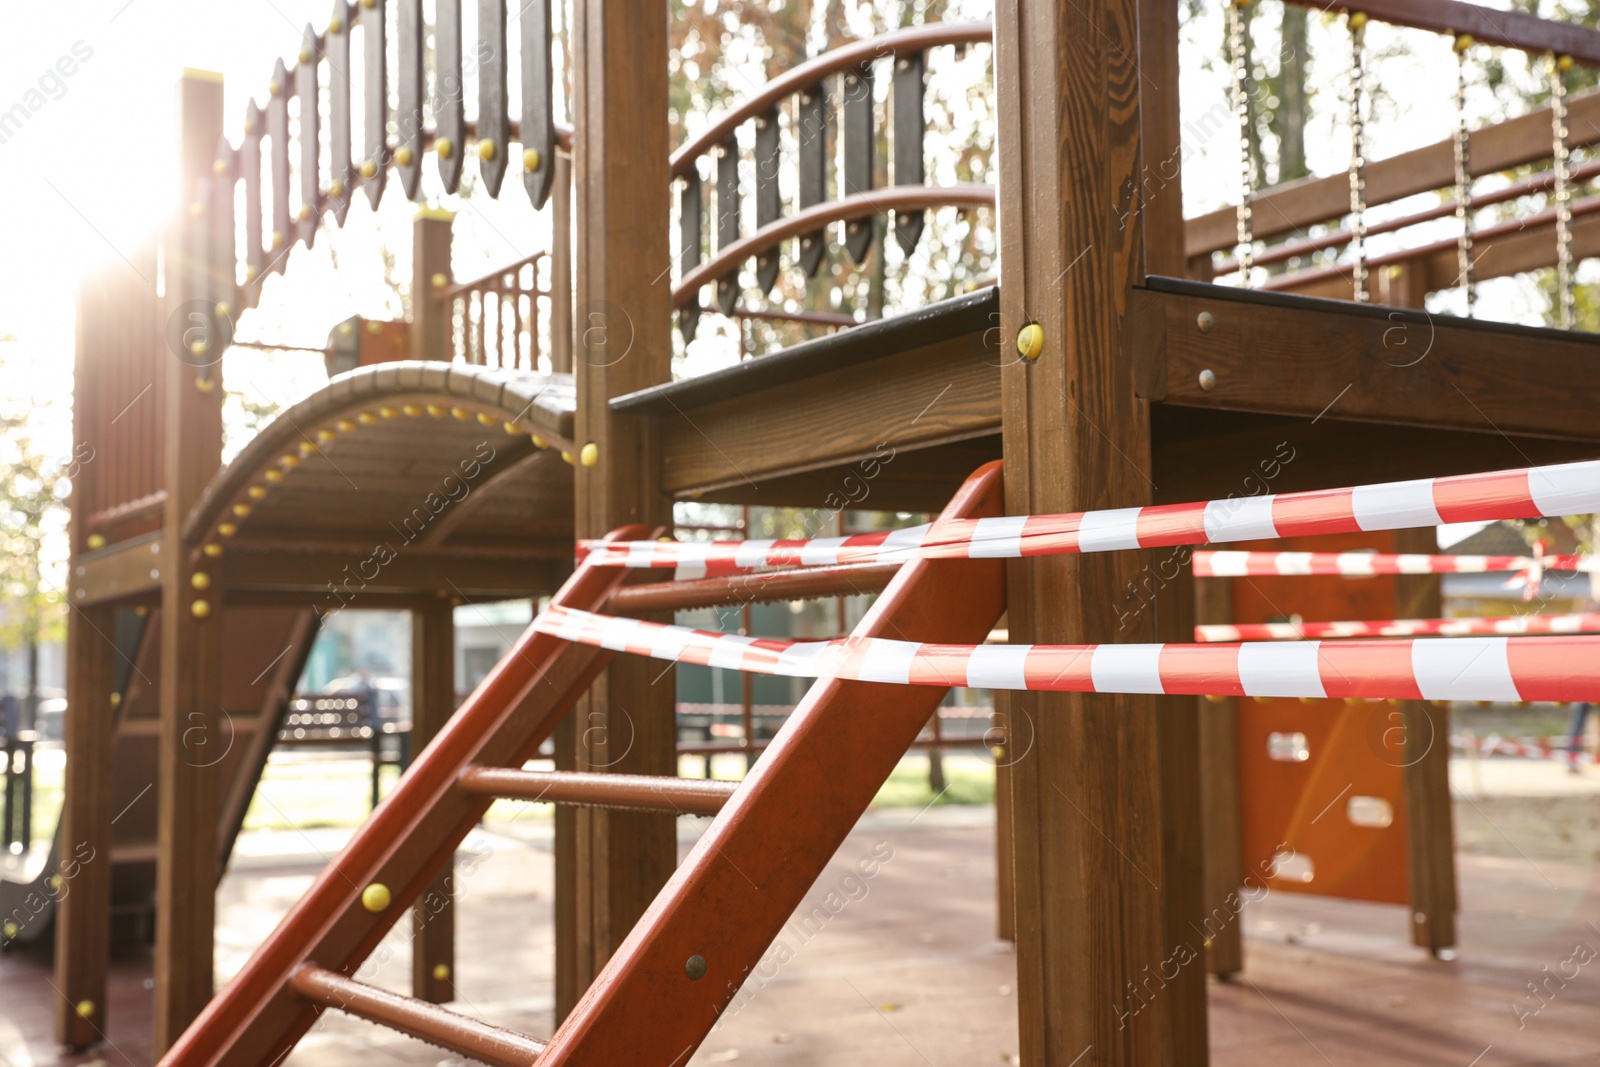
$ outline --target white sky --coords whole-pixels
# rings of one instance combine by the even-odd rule
[[[0,112],[24,101],[63,55],[92,50],[73,75],[50,87],[43,106],[0,149],[0,203],[5,205],[0,255],[0,338],[4,367],[0,403],[40,405],[40,431],[67,454],[75,287],[80,276],[121,261],[170,210],[176,78],[185,66],[223,73],[228,135],[237,142],[248,93],[262,100],[275,58],[295,55],[306,22],[322,27],[332,6],[329,0],[81,0],[71,4],[7,4],[0,11]],[[380,247],[396,251],[398,276],[408,278],[411,205],[392,181],[376,219],[359,196],[343,232],[324,227],[314,251],[297,250],[287,277],[269,280],[261,305],[239,323],[239,336],[320,347],[331,325],[354,313],[391,318],[401,310],[398,295],[384,282]],[[1432,35],[1373,26],[1368,39],[1375,53],[1395,43],[1398,31],[1412,52],[1378,67],[1384,94],[1369,125],[1374,159],[1444,137],[1453,125],[1454,61],[1445,42]],[[457,276],[471,276],[530,254],[546,244],[544,219],[531,211],[513,171],[500,201],[450,199],[444,206],[457,210]],[[1342,104],[1348,52],[1339,23],[1314,23],[1312,81],[1319,89],[1309,142],[1315,172],[1336,173],[1347,165],[1349,146]],[[1224,99],[1227,71],[1220,59],[1221,3],[1184,27],[1183,116],[1192,121]],[[228,387],[289,402],[323,381],[320,356],[238,352],[227,361]],[[1237,196],[1237,155],[1230,127],[1208,137],[1188,136],[1184,195],[1189,215],[1230,202]],[[1509,281],[1484,287],[1479,306],[1490,317],[1534,322],[1543,306],[1525,282]],[[1470,106],[1476,120],[1499,116],[1506,107],[1479,86]],[[1265,0],[1263,29],[1277,24],[1277,0]],[[1272,55],[1277,46],[1264,31],[1257,54]],[[985,17],[983,0],[973,0],[966,15]],[[1453,235],[1452,223],[1443,222],[1429,238]]]

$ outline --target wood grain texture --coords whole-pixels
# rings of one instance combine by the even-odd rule
[[[1115,205],[1140,175],[1142,129],[1137,0],[1043,3],[1007,0],[995,12],[995,63],[999,130],[1002,335],[1013,339],[1024,324],[1038,324],[1046,340],[1036,363],[1011,362],[1001,370],[1007,514],[1144,505],[1152,500],[1149,408],[1135,397],[1127,340],[1128,290],[1142,278],[1141,216],[1120,218]],[[1200,917],[1198,726],[1193,701],[1152,697],[1018,694],[1013,707],[1034,726],[1035,749],[1013,767],[1020,1055],[1029,1064],[1186,1064],[1206,1061],[1205,978],[1193,925]],[[1120,631],[1115,606],[1146,560],[1142,553],[1108,553],[1022,562],[1008,567],[1009,629],[1013,642],[1149,641],[1187,613],[1180,604],[1171,621],[1148,612]]]
[[[581,0],[574,6],[570,46],[574,62],[576,227],[574,376],[579,387],[574,442],[598,448],[596,465],[576,468],[576,534],[597,537],[624,523],[669,526],[671,505],[662,490],[656,421],[613,414],[609,399],[670,379],[670,287],[660,281],[670,265],[667,22],[648,0]],[[585,809],[571,819],[572,846],[558,840],[557,855],[576,867],[572,879],[558,869],[557,891],[570,887],[576,899],[556,906],[574,921],[560,930],[557,943],[558,1003],[572,1003],[632,928],[676,865],[673,819],[654,814]],[[579,723],[572,736],[573,769],[675,775],[674,673],[638,657],[623,657],[609,668],[574,711]]]
[[[412,612],[412,681],[413,703],[411,745],[414,759],[453,716],[456,709],[454,610],[449,599],[440,597]],[[454,858],[443,865],[412,909],[412,996],[431,1003],[446,1003],[455,999],[455,905],[453,900]]]
[[[1226,697],[1214,702],[1199,697],[1202,827],[1204,854],[1204,919],[1201,927],[1207,932],[1207,957],[1209,973],[1230,976],[1244,969],[1243,924],[1236,902],[1244,874],[1241,853],[1236,709],[1233,697]],[[1197,623],[1232,623],[1231,578],[1193,579]]]
[[[1449,709],[1418,701],[1406,701],[1400,707],[1405,727],[1404,765],[1402,772],[1410,882],[1413,943],[1435,954],[1456,944],[1457,901],[1452,798],[1449,780]],[[1395,577],[1395,618],[1439,618],[1442,614],[1441,578],[1437,575],[1402,575]],[[1405,553],[1430,553],[1438,551],[1437,533],[1431,529],[1396,531],[1394,551]]]

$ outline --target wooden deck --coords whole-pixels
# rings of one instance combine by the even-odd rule
[[[1247,969],[1239,982],[1209,985],[1211,1062],[1222,1066],[1270,1063],[1493,1065],[1591,1063],[1600,1052],[1600,972],[1568,962],[1580,942],[1600,951],[1600,888],[1589,865],[1550,859],[1535,848],[1525,860],[1503,843],[1498,855],[1460,856],[1463,909],[1460,956],[1454,963],[1435,962],[1407,944],[1406,914],[1397,908],[1275,893],[1247,909]],[[791,923],[767,960],[793,956],[751,982],[692,1064],[926,1065],[1016,1064],[1015,953],[994,937],[992,813],[984,807],[869,813],[807,900],[834,914]],[[537,1035],[550,1032],[553,995],[550,822],[533,816],[473,834],[465,849],[482,857],[475,870],[464,861],[458,1009]],[[86,1056],[59,1058],[50,1030],[52,992],[47,964],[31,951],[0,958],[0,1065],[75,1064],[146,1067],[151,1001],[148,956],[135,949],[118,957],[112,972],[110,1043]],[[247,834],[219,897],[218,975],[230,975],[348,831],[313,830]],[[330,1016],[287,1061],[305,1067],[366,1064],[377,1053],[393,1064],[457,1063],[435,1049],[346,1018]],[[364,977],[400,991],[409,985],[409,952],[397,937],[389,960]],[[1538,1009],[1525,984],[1549,981],[1543,1009],[1519,1021],[1510,1004]],[[877,860],[874,876],[863,879],[854,864]],[[683,820],[679,844],[692,839],[697,823]]]

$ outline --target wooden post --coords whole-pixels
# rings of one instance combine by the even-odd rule
[[[61,995],[56,1002],[56,1035],[68,1049],[83,1049],[100,1042],[107,1027],[106,1005],[111,895],[112,788],[116,711],[113,701],[115,610],[98,605],[72,609],[67,626],[67,712],[65,726],[66,769],[61,817],[57,923],[56,985]],[[73,509],[75,546],[80,532],[81,510]]]
[[[165,531],[173,555],[161,565],[160,749],[159,753],[154,1048],[159,1057],[201,1011],[213,993],[214,896],[218,873],[219,766],[234,732],[218,721],[221,704],[221,603],[216,590],[197,588],[196,573],[216,577],[213,560],[180,552],[182,522],[221,465],[223,391],[219,366],[211,368],[208,388],[201,388],[196,369],[174,358],[166,378],[165,477]],[[191,202],[199,176],[208,174],[221,129],[222,86],[220,76],[186,72],[179,84],[182,144],[181,205]],[[189,302],[206,297],[206,264],[193,262],[188,252],[197,246],[188,229],[199,224],[185,210],[167,240],[167,314],[190,316]]]
[[[990,747],[995,759],[995,782],[997,938],[1015,942],[1014,823],[1012,799],[1011,762],[1016,753],[1024,752],[1030,741],[1012,732],[1010,706],[1012,694],[1004,690],[993,690],[994,712],[993,725],[1005,731],[1005,743]]]
[[[443,287],[435,282],[442,277],[446,286],[452,281],[452,226],[454,215],[446,211],[424,207],[418,209],[414,217],[413,234],[413,265],[410,343],[410,359],[450,361],[453,357],[450,323],[450,302],[439,295]]]
[[[1204,871],[1203,929],[1208,942],[1208,971],[1224,977],[1243,970],[1242,926],[1237,895],[1243,883],[1243,870],[1238,771],[1237,709],[1231,696],[1213,701],[1200,697],[1201,740],[1200,744]],[[1231,578],[1198,578],[1194,579],[1197,622],[1205,623],[1233,623]]]
[[[651,0],[578,0],[572,26],[576,100],[574,170],[577,202],[574,372],[577,386],[576,437],[581,452],[590,449],[594,464],[576,467],[576,534],[599,537],[621,523],[670,524],[672,505],[661,489],[656,423],[651,418],[612,415],[607,401],[616,395],[666,382],[670,377],[669,201],[666,21]],[[570,882],[558,870],[557,889],[572,888],[571,923],[558,930],[557,965],[559,1004],[572,1004],[633,926],[676,865],[675,830],[671,816],[586,809],[574,813],[572,853],[556,852],[576,867]],[[640,657],[618,657],[575,711],[574,760],[577,769],[662,775],[675,774],[674,672]]]
[[[1150,504],[1154,495],[1148,405],[1135,397],[1126,312],[1130,288],[1142,280],[1147,230],[1163,216],[1143,212],[1141,94],[1175,94],[1174,81],[1149,85],[1139,71],[1141,0],[1002,0],[995,14],[995,54],[999,125],[1002,330],[1008,345],[1030,324],[1043,333],[1035,361],[1014,360],[1001,371],[1006,513],[1046,513]],[[1020,1056],[1034,1066],[1205,1063],[1207,1053],[1199,843],[1198,718],[1191,698],[1028,693],[1013,699],[1014,721],[1031,720],[1035,746],[1013,766]],[[1155,554],[1123,551],[1020,561],[1008,568],[1010,633],[1012,642],[1140,642],[1178,633],[1193,611],[1189,593],[1174,584],[1144,610],[1126,611],[1126,591]],[[1168,247],[1173,237],[1151,233],[1150,247]]]
[[[552,242],[550,262],[551,316],[550,325],[552,370],[557,373],[570,373],[573,369],[573,351],[572,200],[572,160],[567,154],[557,152],[551,198]]]
[[[1435,707],[1426,702],[1408,701],[1401,705],[1405,730],[1403,780],[1411,894],[1413,943],[1437,956],[1456,944],[1455,915],[1457,907],[1453,830],[1453,803],[1449,786],[1449,707]],[[1396,578],[1396,618],[1438,618],[1442,613],[1440,579],[1437,575],[1401,575]],[[1394,551],[1405,553],[1432,553],[1438,551],[1434,529],[1397,531]]]
[[[413,699],[411,741],[413,759],[420,753],[456,712],[455,645],[452,604],[442,597],[412,612],[412,645]],[[455,999],[453,874],[453,860],[444,865],[413,908],[412,983],[414,997],[433,1003],[444,1003]]]

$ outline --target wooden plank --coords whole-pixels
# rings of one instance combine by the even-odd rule
[[[550,323],[552,372],[560,374],[571,374],[573,366],[574,326],[573,322],[572,237],[572,172],[570,156],[559,151],[554,167],[554,184],[551,200],[552,248],[550,260],[551,312]]]
[[[117,543],[100,550],[78,552],[72,565],[71,595],[73,604],[80,607],[152,592],[159,588],[162,564],[173,557],[164,534],[157,532]]]
[[[270,95],[267,110],[267,129],[271,144],[269,168],[272,200],[270,216],[271,228],[267,241],[267,271],[282,271],[286,261],[294,231],[290,204],[291,188],[290,153],[288,126],[288,99],[292,91],[287,69],[280,57],[276,64],[269,87]]]
[[[398,78],[396,119],[397,133],[396,166],[406,198],[414,200],[418,199],[424,147],[424,61],[426,28],[422,0],[399,0],[397,8],[397,28]]]
[[[266,256],[263,238],[263,202],[261,145],[265,130],[265,116],[253,98],[248,103],[240,149],[240,168],[245,190],[246,276],[248,282],[259,282],[265,269]]]
[[[318,78],[320,43],[314,28],[308,24],[305,28],[295,73],[296,85],[295,91],[300,101],[299,117],[300,161],[300,207],[297,219],[299,239],[309,248],[313,246],[322,206],[322,192],[320,168],[320,96]]]
[[[1135,397],[1128,337],[1128,290],[1143,274],[1139,214],[1122,221],[1110,208],[1140,178],[1141,102],[1139,0],[1110,0],[1038,5],[1006,0],[996,8],[995,45],[999,157],[1027,163],[1001,170],[1001,333],[1008,345],[1027,324],[1043,332],[1035,363],[1012,358],[1001,370],[1006,513],[1048,513],[1152,503],[1150,409]],[[1198,722],[1193,699],[1037,693],[1013,700],[1033,720],[1035,748],[1013,767],[1020,1059],[1029,1064],[1202,1064],[1207,1056],[1205,977],[1194,927],[1201,917]],[[1119,629],[1120,594],[1151,561],[1145,553],[1117,552],[1019,561],[1008,566],[1008,626],[1011,642],[1150,641],[1165,632],[1149,611]],[[1171,623],[1193,616],[1191,606],[1174,598]]]
[[[1342,217],[1349,209],[1349,185],[1346,173],[1305,179],[1258,192],[1254,200],[1254,235],[1258,241],[1295,233],[1311,225]],[[1366,200],[1370,207],[1454,184],[1454,144],[1448,138],[1383,160],[1369,161],[1366,167]],[[1472,132],[1471,162],[1473,176],[1482,176],[1549,159],[1551,151],[1551,114],[1546,107]],[[1231,249],[1237,241],[1235,208],[1230,206],[1188,220],[1186,244],[1190,257]],[[1568,128],[1573,147],[1587,146],[1600,141],[1600,92],[1592,91],[1569,98]]]
[[[680,242],[679,269],[680,277],[689,273],[701,262],[703,255],[702,180],[698,169],[692,169],[682,178],[679,190],[679,238]],[[686,343],[694,338],[701,310],[697,302],[679,309],[677,314],[679,327]]]
[[[329,209],[341,227],[348,212],[355,175],[352,159],[352,88],[350,72],[350,22],[347,0],[334,0],[334,8],[324,39],[324,51],[329,63],[330,124],[329,139],[330,170]]]
[[[1220,286],[1152,279],[1165,314],[1165,398],[1169,403],[1314,417],[1327,410],[1333,417],[1404,425],[1600,441],[1600,426],[1569,398],[1600,389],[1600,336],[1432,316],[1427,313],[1276,294],[1249,293]],[[1201,372],[1211,371],[1211,388],[1202,385]],[[1202,329],[1201,314],[1211,316]]]
[[[1161,89],[1177,85],[1182,74],[1179,53],[1179,7],[1168,0],[1141,0],[1139,62],[1143,88],[1150,90],[1141,106],[1141,169],[1137,182],[1118,201],[1117,214],[1125,220],[1134,209],[1142,212],[1144,273],[1183,277],[1188,265],[1182,191],[1183,132],[1180,93]]]
[[[179,552],[161,570],[162,593],[159,710],[161,728],[157,791],[158,814],[155,979],[153,1045],[159,1057],[199,1013],[212,995],[214,896],[217,875],[219,768],[211,754],[217,747],[221,676],[220,612],[213,610],[215,597],[190,581],[198,568]],[[165,528],[171,545],[187,514],[221,465],[223,388],[197,391],[189,374],[171,374],[166,381]],[[187,76],[180,83],[181,177],[192,186],[197,175],[205,173],[222,126],[221,82]],[[183,281],[168,280],[167,307],[176,308],[192,297]]]
[[[376,208],[384,191],[389,159],[387,140],[388,109],[386,3],[363,0],[358,10],[363,37],[364,109],[364,148],[361,176],[371,206]]]
[[[237,238],[235,212],[236,188],[238,179],[236,154],[225,136],[219,140],[212,166],[211,201],[208,206],[209,230],[211,245],[207,257],[212,271],[211,290],[219,303],[214,309],[217,320],[214,328],[231,339],[234,321],[239,313],[237,267]]]
[[[1243,925],[1238,895],[1244,875],[1241,851],[1236,708],[1232,697],[1215,700],[1199,698],[1202,826],[1204,876],[1203,919],[1200,927],[1204,931],[1209,973],[1226,976],[1240,972],[1244,966]],[[1232,623],[1231,578],[1192,578],[1195,589],[1197,623]]]
[[[731,137],[718,147],[716,162],[716,251],[720,252],[738,243],[740,236],[740,203],[739,158],[737,141]],[[717,307],[725,314],[731,314],[740,294],[739,274],[743,264],[733,263],[729,273],[717,280],[715,298]]]
[[[993,724],[1007,731],[1004,746],[995,748],[996,892],[996,935],[1000,940],[1016,942],[1014,821],[1012,795],[1011,766],[1016,754],[1025,751],[1024,745],[1032,744],[1008,730],[1013,718],[1011,705],[1012,692],[995,689],[992,693],[994,712]]]
[[[479,0],[478,19],[478,68],[479,102],[477,125],[477,151],[480,177],[487,193],[492,197],[498,195],[506,169],[510,138],[510,118],[506,52],[507,32],[505,0]]]
[[[521,44],[521,107],[520,138],[523,150],[523,166],[524,186],[535,209],[543,207],[557,178],[557,159],[552,81],[552,50],[553,46],[551,0],[528,0],[520,9],[519,19]]]
[[[840,196],[869,192],[875,185],[876,172],[875,163],[876,150],[874,81],[871,60],[865,60],[857,67],[846,71],[842,77],[843,111],[843,155]],[[856,219],[845,224],[845,245],[856,264],[863,263],[875,240],[876,227],[873,219]]]
[[[825,202],[828,195],[828,134],[831,112],[828,102],[828,80],[824,80],[799,94],[796,110],[796,137],[799,143],[798,206],[801,210]],[[797,238],[796,259],[808,276],[814,276],[826,251],[826,234],[821,230]]]
[[[1449,780],[1449,707],[1436,707],[1427,702],[1407,701],[1400,705],[1405,730],[1403,780],[1412,922],[1412,942],[1438,956],[1455,946],[1457,902],[1452,798]],[[1439,618],[1442,614],[1441,579],[1436,575],[1402,575],[1395,577],[1396,618]],[[1405,553],[1430,553],[1438,551],[1436,532],[1431,529],[1396,531],[1394,551]]]
[[[895,58],[892,85],[892,121],[893,183],[901,185],[924,185],[924,132],[925,52]],[[894,222],[896,239],[907,257],[913,252],[924,227],[925,213],[921,211],[896,211]]]
[[[1360,0],[1349,9],[1363,12],[1375,20],[1398,26],[1421,29],[1448,36],[1467,33],[1479,44],[1522,50],[1531,53],[1527,58],[1530,64],[1538,62],[1546,52],[1566,56],[1591,65],[1600,65],[1600,32],[1571,22],[1559,22],[1521,11],[1495,9],[1462,0]],[[1319,0],[1291,0],[1322,13],[1328,6]]]
[[[581,0],[574,7],[571,35],[574,68],[576,217],[587,222],[577,228],[575,283],[579,343],[573,355],[578,397],[574,441],[597,448],[596,465],[576,468],[576,536],[600,536],[623,522],[670,526],[671,504],[661,488],[655,420],[621,417],[608,410],[611,398],[670,380],[670,293],[657,277],[670,260],[669,219],[667,21],[652,0]],[[571,881],[558,869],[557,888],[570,887],[576,900],[557,902],[557,910],[575,919],[557,933],[557,1003],[572,1004],[645,910],[676,864],[674,821],[662,815],[585,809],[574,813],[571,849],[558,839],[558,858],[569,857],[576,869]],[[619,657],[574,711],[584,728],[574,731],[572,757],[576,769],[670,775],[675,773],[674,673],[636,657]]]
[[[565,562],[525,557],[503,557],[409,551],[403,547],[380,566],[372,548],[347,552],[298,549],[287,538],[282,549],[229,547],[222,558],[220,570],[229,589],[298,590],[319,594],[317,604],[325,612],[360,602],[364,596],[382,592],[426,592],[457,587],[463,595],[494,597],[519,596],[548,593],[570,568]]]
[[[453,214],[438,209],[420,208],[414,218],[413,235],[412,325],[408,335],[411,360],[444,360],[454,356],[451,332],[451,301],[442,295],[452,280],[452,238]],[[446,285],[436,284],[442,278]]]
[[[435,31],[435,73],[432,108],[436,125],[435,147],[441,177],[446,193],[455,193],[459,186],[466,148],[466,130],[464,112],[465,86],[462,69],[462,53],[461,0],[436,0]]]
[[[755,152],[756,190],[756,226],[757,230],[777,221],[781,215],[779,172],[781,166],[779,112],[775,105],[772,109],[756,118]],[[776,283],[780,265],[779,251],[775,247],[757,257],[757,285],[763,294],[769,294]]]
[[[457,708],[455,669],[455,632],[451,600],[436,597],[433,602],[412,612],[412,680],[413,704],[411,742],[414,758],[448,722]],[[446,1003],[455,999],[455,907],[453,902],[454,866],[453,857],[437,872],[412,909],[412,996],[430,1003]]]
[[[1000,371],[978,335],[968,335],[873,361],[856,368],[842,368],[661,417],[662,476],[667,490],[684,497],[722,488],[755,491],[768,480],[839,464],[862,462],[890,466],[898,450],[994,433],[999,411]]]

